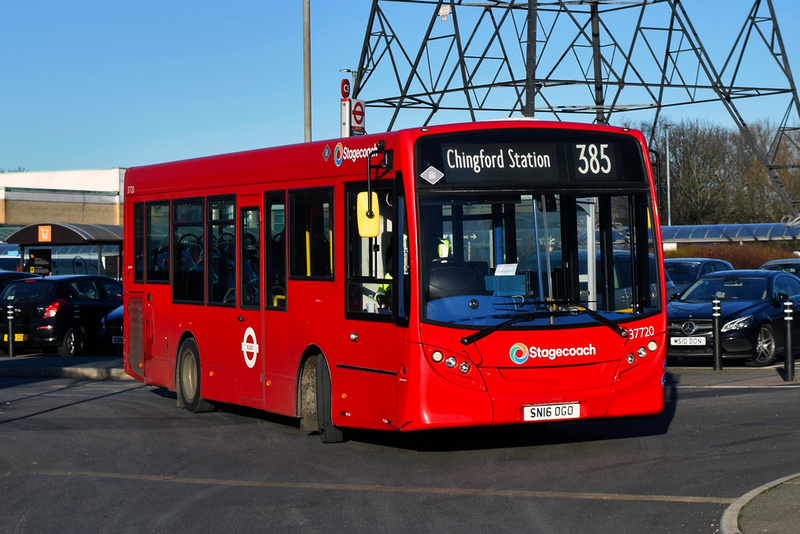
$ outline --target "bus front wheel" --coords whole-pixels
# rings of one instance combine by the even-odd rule
[[[179,351],[178,362],[178,366],[179,394],[182,405],[189,411],[193,413],[199,413],[213,411],[215,406],[201,398],[201,370],[199,352],[196,343],[193,339],[188,339],[183,342]]]
[[[332,391],[330,373],[325,356],[319,355],[317,359],[316,386],[317,415],[318,419],[319,435],[323,443],[340,443],[345,441],[343,430],[332,423]]]

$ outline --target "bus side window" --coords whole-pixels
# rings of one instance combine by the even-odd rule
[[[307,190],[289,192],[290,205],[290,272],[293,277],[332,279],[333,271],[333,189],[325,190]]]
[[[259,208],[254,207],[240,209],[240,228],[241,242],[240,303],[243,308],[258,308],[260,304],[260,231]]]
[[[204,198],[175,201],[173,207],[173,297],[174,301],[204,302],[204,281],[203,277],[204,269]]]
[[[147,282],[168,282],[170,278],[170,267],[171,263],[170,248],[170,207],[169,202],[156,202],[146,204],[146,252],[147,256],[146,277]]]
[[[397,282],[397,238],[392,218],[395,210],[392,187],[382,187],[377,190],[379,220],[378,225],[379,229],[377,237],[361,237],[358,230],[357,203],[357,196],[361,188],[356,187],[348,191],[348,216],[347,295],[346,312],[377,314],[390,317],[395,297],[395,289]]]
[[[145,237],[144,230],[144,203],[138,202],[134,204],[134,211],[133,215],[134,221],[134,262],[133,269],[135,282],[144,282],[144,241]]]
[[[207,231],[207,238],[209,246],[209,266],[207,270],[208,296],[208,302],[233,306],[236,302],[236,242],[234,212],[235,214],[235,197],[208,198]]]
[[[265,283],[267,295],[265,304],[267,308],[287,309],[286,262],[286,241],[285,236],[286,208],[285,191],[267,192],[265,196],[265,243],[263,248],[266,259],[266,279]]]

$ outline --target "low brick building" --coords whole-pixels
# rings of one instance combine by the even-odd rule
[[[0,173],[0,224],[24,226],[45,221],[56,223],[123,225],[123,192],[125,168],[112,169],[39,172]]]

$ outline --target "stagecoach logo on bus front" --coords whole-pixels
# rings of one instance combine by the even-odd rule
[[[529,359],[537,359],[541,358],[545,359],[554,360],[557,358],[583,356],[596,356],[596,349],[590,342],[587,346],[579,347],[569,347],[551,348],[529,347],[522,343],[516,343],[509,349],[509,358],[516,364],[522,365]]]

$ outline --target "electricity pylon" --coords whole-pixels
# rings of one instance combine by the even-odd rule
[[[782,180],[799,162],[781,161],[783,144],[798,146],[800,112],[797,93],[772,0],[755,0],[736,35],[735,29],[707,26],[703,38],[716,45],[714,62],[680,0],[532,0],[528,2],[491,0],[373,0],[359,63],[353,83],[353,94],[385,121],[387,131],[399,125],[426,125],[435,121],[462,120],[519,115],[556,120],[584,120],[605,124],[620,116],[646,111],[652,119],[651,138],[664,109],[687,105],[723,105],[767,173],[776,192],[791,211],[784,222],[800,225],[800,199],[793,198]],[[787,106],[774,138],[765,145],[759,141],[741,112],[743,108],[762,109],[760,102],[768,100]]]

